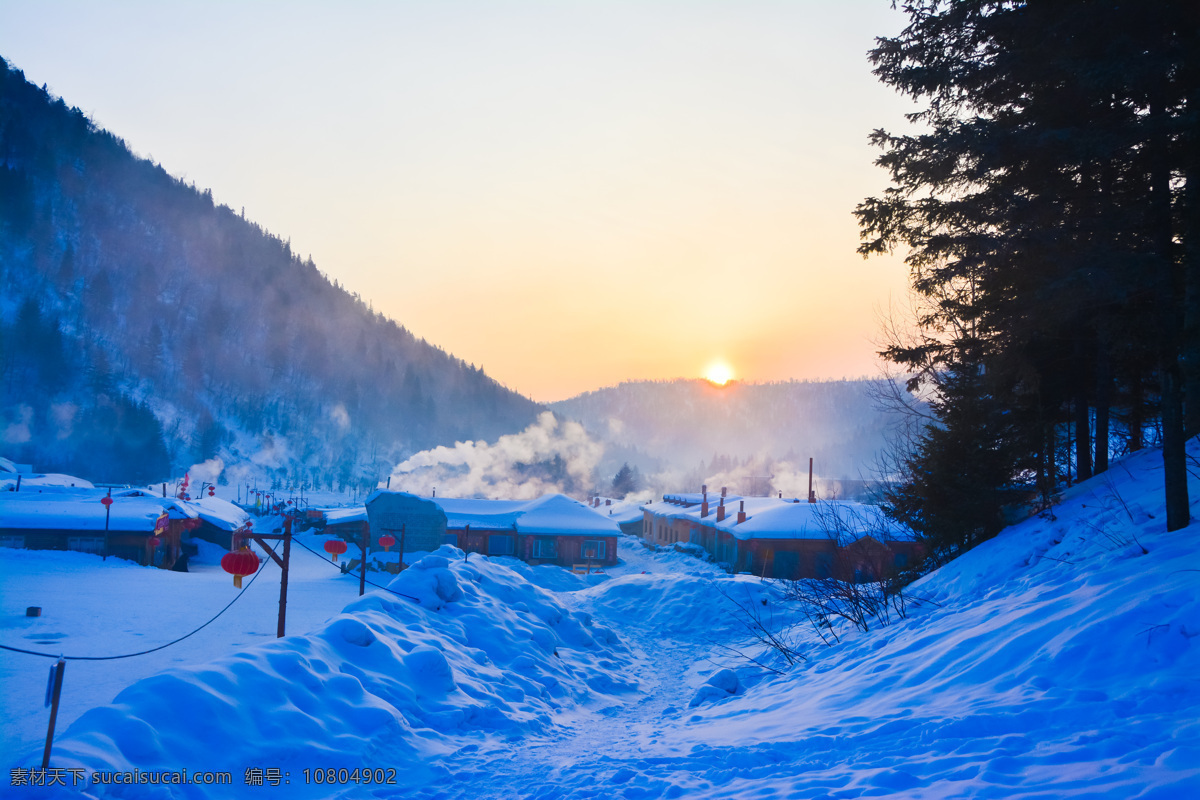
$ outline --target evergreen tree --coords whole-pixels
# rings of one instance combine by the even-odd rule
[[[926,0],[905,5],[911,24],[897,37],[881,40],[871,55],[880,79],[928,105],[913,117],[928,129],[917,136],[872,135],[895,186],[858,206],[864,255],[906,245],[914,290],[925,302],[918,344],[888,348],[887,357],[917,371],[913,385],[933,392],[940,420],[954,419],[953,406],[974,403],[962,390],[982,388],[960,383],[964,367],[975,364],[987,377],[987,400],[1008,411],[1013,427],[1010,475],[992,477],[998,487],[1033,473],[1045,492],[1059,480],[1056,450],[1063,427],[1074,432],[1074,471],[1081,478],[1107,466],[1112,404],[1128,402],[1129,444],[1140,444],[1144,390],[1157,386],[1153,402],[1163,433],[1169,530],[1188,523],[1183,408],[1196,409],[1200,396],[1184,397],[1184,380],[1195,345],[1183,333],[1190,313],[1184,253],[1200,233],[1185,212],[1194,213],[1195,187],[1177,179],[1196,158],[1185,145],[1196,138],[1196,53],[1200,51],[1196,5],[1178,0],[1164,0],[1149,7],[1078,0],[1050,3]],[[981,442],[991,438],[984,425],[976,432]],[[925,455],[937,452],[926,438]]]
[[[636,491],[640,488],[640,477],[636,468],[631,468],[629,464],[625,462],[616,474],[612,482],[612,490],[615,497],[619,498],[623,498]]]

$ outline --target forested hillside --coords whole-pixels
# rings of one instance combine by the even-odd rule
[[[884,447],[886,430],[892,421],[877,406],[872,381],[785,382],[761,384],[731,383],[719,387],[706,380],[625,382],[550,405],[561,416],[579,421],[595,436],[610,443],[609,452],[638,465],[643,472],[656,472],[669,465],[684,466],[688,473],[697,468],[706,475],[729,471],[730,462],[760,456],[805,465],[811,456],[820,475],[829,478],[854,478],[871,475],[877,452]],[[613,444],[637,449],[626,452],[612,448]],[[673,491],[688,487],[671,485]]]
[[[149,161],[135,157],[120,138],[93,125],[82,112],[27,82],[22,73],[0,60],[0,334],[3,452],[13,459],[100,480],[156,480],[215,455],[255,462],[278,477],[325,484],[373,481],[403,455],[432,445],[520,430],[535,419],[539,406],[494,382],[480,370],[419,339],[325,277],[311,260],[302,260],[288,244]]]

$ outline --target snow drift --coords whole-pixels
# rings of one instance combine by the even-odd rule
[[[387,751],[381,765],[404,766],[399,780],[425,782],[446,771],[436,760],[482,736],[523,736],[545,732],[557,712],[583,704],[609,704],[637,687],[620,669],[629,661],[628,650],[613,633],[502,565],[481,558],[466,562],[461,551],[447,546],[417,562],[389,585],[392,590],[416,597],[420,603],[386,592],[374,592],[354,602],[322,629],[308,635],[287,637],[208,664],[173,670],[135,683],[109,704],[84,713],[55,744],[54,765],[88,770],[163,771],[182,768],[233,771],[236,790],[248,765],[279,768],[292,775],[288,796],[306,796],[300,772],[305,768],[361,766],[374,752]],[[105,786],[101,792],[110,797],[208,797],[213,787]],[[329,787],[311,786],[314,795],[327,794]]]

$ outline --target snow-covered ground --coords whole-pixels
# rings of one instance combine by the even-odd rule
[[[92,786],[93,795],[128,797],[330,796],[398,798],[618,797],[899,798],[1200,798],[1200,524],[1165,534],[1159,454],[1146,452],[1067,492],[1051,516],[1028,519],[910,588],[921,601],[906,618],[865,633],[843,629],[841,644],[823,648],[800,628],[806,661],[774,675],[729,648],[777,665],[747,642],[733,600],[775,621],[795,613],[767,583],[725,574],[680,552],[649,552],[631,538],[620,541],[621,565],[598,577],[441,549],[388,584],[418,601],[377,590],[357,599],[357,581],[298,549],[289,596],[289,637],[274,640],[278,572],[271,564],[226,615],[190,639],[154,654],[110,662],[69,662],[53,764],[86,769],[230,770],[234,787]],[[206,550],[189,574],[165,573],[86,555],[0,550],[0,643],[74,655],[106,654],[152,647],[212,616],[235,592]],[[42,704],[48,660],[4,652],[0,657],[7,766],[38,766],[47,713]],[[396,769],[389,784],[318,784],[309,769]],[[246,768],[277,768],[288,787],[245,786]],[[26,620],[26,605],[43,605],[45,617]],[[42,796],[38,789],[12,789],[13,796]]]

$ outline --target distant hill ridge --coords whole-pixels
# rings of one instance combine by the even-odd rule
[[[301,260],[283,240],[148,161],[134,156],[121,139],[95,126],[83,113],[28,82],[22,73],[0,59],[0,378],[3,388],[0,450],[16,460],[101,480],[154,480],[220,453],[251,459],[282,477],[326,483],[372,483],[406,453],[461,439],[491,438],[532,424],[541,406],[495,382],[478,369],[428,344],[326,278],[310,260]]]
[[[744,459],[759,456],[804,462],[813,457],[818,473],[828,478],[854,478],[871,475],[877,453],[885,444],[885,433],[894,420],[878,408],[874,390],[879,383],[872,380],[792,381],[760,384],[733,382],[720,387],[702,379],[678,379],[667,381],[633,381],[589,392],[549,405],[558,415],[581,422],[593,435],[609,443],[614,453],[622,447],[636,448],[652,462],[641,469],[661,469],[668,464],[692,468],[700,462],[713,466],[714,456]]]

